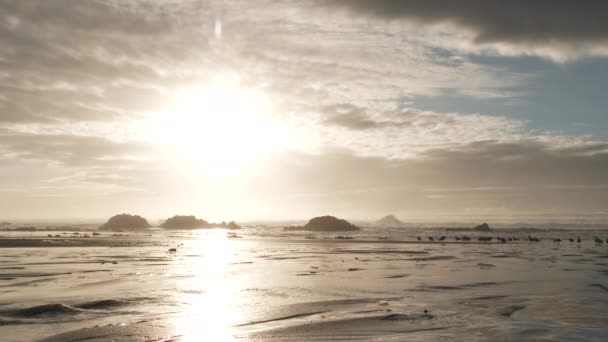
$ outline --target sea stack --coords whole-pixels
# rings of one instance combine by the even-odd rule
[[[381,218],[381,219],[376,222],[376,225],[380,227],[398,227],[403,226],[403,222],[393,215],[388,215]]]
[[[123,214],[119,214],[112,217],[103,225],[99,229],[106,230],[120,231],[127,230],[125,231],[136,230],[141,230],[146,229],[151,227],[145,218],[138,215]]]
[[[322,216],[313,218],[304,226],[295,226],[285,227],[284,230],[288,230],[295,231],[293,230],[316,231],[356,231],[360,230],[358,227],[343,219],[340,219],[333,216]]]
[[[241,227],[233,221],[228,222],[227,224],[224,220],[220,223],[210,223],[203,219],[198,219],[193,215],[176,215],[172,217],[167,219],[160,227],[164,229],[182,230],[197,229],[219,228],[236,229],[240,229]]]
[[[209,224],[206,220],[202,219],[198,219],[193,215],[176,215],[167,219],[164,223],[160,225],[161,228],[168,229],[188,229],[207,228]]]
[[[472,230],[477,231],[481,231],[485,232],[492,231],[492,230],[488,224],[486,223],[484,223],[482,224],[472,228]]]

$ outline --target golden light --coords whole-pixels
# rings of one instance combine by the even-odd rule
[[[226,230],[219,230],[211,232],[205,232],[200,239],[192,241],[193,245],[188,247],[192,247],[195,251],[204,251],[204,257],[198,265],[193,265],[195,276],[185,288],[198,291],[191,291],[181,294],[180,301],[187,304],[189,308],[183,316],[178,317],[175,321],[175,328],[182,336],[181,340],[185,342],[204,341],[217,341],[224,342],[236,340],[232,326],[242,318],[239,312],[234,310],[233,306],[238,296],[237,285],[230,281],[229,270],[229,265],[232,261],[232,253],[231,242],[226,236]]]
[[[151,131],[154,142],[166,149],[169,154],[183,162],[188,161],[206,174],[221,177],[245,166],[262,154],[273,152],[285,146],[287,135],[279,123],[273,119],[273,109],[266,95],[259,90],[245,89],[234,82],[224,81],[187,89],[177,94],[175,103],[166,110],[154,117]]]

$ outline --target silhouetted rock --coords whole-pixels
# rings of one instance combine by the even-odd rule
[[[114,230],[118,231],[129,230],[140,230],[145,229],[151,227],[145,218],[137,215],[123,214],[112,216],[105,224],[100,227],[100,229],[107,230]]]
[[[231,229],[240,229],[241,227],[234,221],[230,221],[228,224],[228,228]]]
[[[197,219],[194,215],[175,215],[164,222],[160,227],[166,229],[188,229],[206,228],[210,225],[206,220],[201,219]]]
[[[176,215],[171,218],[167,219],[160,227],[166,229],[198,229],[219,228],[236,229],[240,229],[241,227],[233,221],[228,222],[227,224],[224,220],[220,223],[210,223],[203,219],[198,219],[192,215]]]
[[[474,231],[487,232],[492,231],[492,230],[487,223],[483,223],[483,224],[476,226],[472,228],[446,228],[446,231]]]
[[[220,222],[222,223],[209,223],[207,227],[204,228],[221,228],[234,229],[238,229],[242,228],[236,223],[237,222],[231,221],[227,223],[224,221]]]
[[[472,230],[477,231],[490,231],[492,230],[487,223],[484,223],[482,224],[472,228]]]
[[[376,226],[377,225],[381,227],[398,227],[403,225],[403,222],[402,222],[393,215],[387,215],[382,218],[376,222]]]
[[[316,217],[310,220],[306,225],[302,226],[295,226],[285,227],[284,230],[295,230],[318,231],[355,231],[359,230],[359,228],[345,220],[341,219],[331,216],[324,216],[320,217]]]

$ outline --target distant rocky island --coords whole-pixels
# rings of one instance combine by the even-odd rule
[[[182,229],[198,229],[217,228],[240,229],[241,227],[233,221],[227,223],[223,221],[220,223],[210,223],[203,219],[198,219],[193,215],[176,215],[164,221],[164,223],[159,226],[164,229],[173,229],[177,230]]]
[[[383,217],[380,220],[376,221],[376,225],[382,227],[398,227],[403,226],[403,222],[399,220],[396,216],[392,215],[387,215]]]
[[[360,230],[358,227],[343,219],[340,219],[333,216],[322,216],[313,218],[304,226],[292,226],[284,227],[284,230],[289,231],[352,231],[356,231]]]
[[[448,231],[470,231],[489,232],[493,230],[490,227],[487,223],[483,223],[483,224],[476,226],[472,228],[449,228],[445,229]]]
[[[146,229],[151,227],[151,226],[146,219],[138,215],[123,214],[119,214],[112,217],[103,225],[99,228],[102,230],[111,230],[115,231],[132,230],[141,230]]]

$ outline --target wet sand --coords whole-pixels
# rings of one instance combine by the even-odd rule
[[[0,333],[5,341],[131,341],[135,340],[168,341],[277,341],[328,340],[435,341],[440,339],[466,341],[605,341],[608,336],[608,246],[593,244],[591,232],[583,236],[583,244],[566,242],[554,243],[546,235],[539,244],[522,241],[507,243],[456,242],[450,235],[445,243],[416,241],[416,234],[438,236],[446,232],[412,231],[405,233],[367,231],[350,235],[353,239],[336,239],[338,234],[285,234],[281,230],[261,230],[240,231],[241,238],[230,238],[226,231],[154,232],[150,234],[103,235],[88,238],[32,236],[0,237]],[[577,234],[563,231],[562,237]]]

